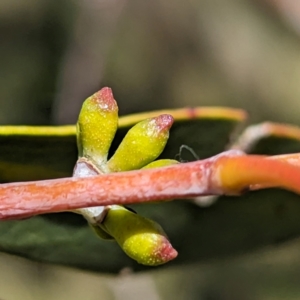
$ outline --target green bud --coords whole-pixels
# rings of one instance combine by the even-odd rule
[[[110,207],[104,220],[101,225],[106,232],[114,238],[127,255],[139,263],[150,266],[154,266],[162,264],[174,259],[177,255],[177,251],[173,248],[161,226],[155,222],[139,215],[121,206],[115,205]]]
[[[79,116],[77,124],[77,140],[79,155],[81,157],[85,157],[92,160],[99,168],[106,162],[109,149],[117,129],[118,123],[118,107],[116,101],[114,100],[112,92],[110,88],[104,88],[99,91],[84,101]]]
[[[118,108],[110,88],[104,88],[84,101],[77,124],[77,138],[79,157],[74,173],[74,177],[82,177],[105,173],[138,169],[147,165],[146,169],[174,164],[177,161],[163,160],[148,164],[158,157],[163,150],[169,137],[169,130],[173,122],[172,115],[163,115],[142,121],[129,130],[113,157],[107,163],[107,155],[118,126]],[[81,213],[88,221],[90,226],[97,235],[104,239],[115,239],[127,255],[142,264],[153,266],[165,263],[177,257],[177,252],[172,246],[162,228],[155,222],[138,215],[124,207],[119,205],[104,207],[94,207],[78,209],[76,213]],[[101,220],[96,219],[101,216]]]
[[[142,169],[149,169],[156,168],[165,167],[177,164],[180,163],[176,160],[168,159],[159,159],[161,160],[157,160],[150,163],[143,167]]]
[[[173,123],[173,116],[165,114],[157,117],[144,120],[140,122],[130,129],[119,146],[112,158],[108,161],[107,165],[109,172],[116,172],[133,170],[142,168],[147,164],[151,162],[159,156],[163,150],[169,137],[169,130]]]
[[[96,235],[102,239],[111,240],[115,239],[110,235],[103,229],[102,230],[101,226],[96,225],[89,223],[88,223],[89,225],[92,229]]]

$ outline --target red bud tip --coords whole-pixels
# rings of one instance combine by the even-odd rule
[[[156,262],[155,265],[163,264],[168,262],[176,258],[178,254],[178,252],[174,249],[169,241],[166,237],[162,237],[162,239],[159,245],[156,249],[153,254],[153,260]]]
[[[154,117],[155,122],[158,127],[160,131],[168,131],[171,127],[173,125],[174,119],[171,115],[167,114],[162,114],[155,118]]]
[[[95,93],[92,97],[93,102],[94,101],[100,106],[101,110],[114,111],[118,109],[118,107],[113,95],[112,90],[111,88],[105,87],[99,91]]]

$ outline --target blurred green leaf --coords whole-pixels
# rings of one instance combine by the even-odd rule
[[[172,243],[179,253],[179,257],[167,265],[192,262],[241,253],[260,247],[281,242],[300,235],[300,205],[299,196],[285,191],[274,189],[249,193],[241,197],[220,197],[216,204],[209,207],[199,207],[188,201],[178,201],[138,205],[133,206],[138,212],[160,223],[170,237]],[[101,272],[117,272],[128,266],[135,270],[146,269],[126,256],[115,242],[103,241],[96,237],[81,216],[70,213],[43,215],[20,221],[7,221],[0,223],[0,251],[15,254],[39,261],[61,264]],[[9,181],[51,178],[71,175],[77,156],[74,126],[40,129],[30,132],[30,127],[20,133],[16,127],[3,127],[0,132],[0,177],[2,182]],[[192,148],[201,159],[223,151],[236,127],[244,118],[235,116],[202,114],[187,116],[187,110],[181,110],[180,114],[174,113],[175,120],[168,144],[160,158],[178,158],[180,146],[184,144]],[[300,152],[300,140],[281,137],[270,137],[258,141],[253,151],[262,154],[269,153],[270,145],[272,154],[287,153],[291,150]],[[146,115],[139,115],[121,119],[119,128],[111,150],[111,155],[130,127]],[[180,155],[179,160],[195,160],[192,154],[185,150]]]

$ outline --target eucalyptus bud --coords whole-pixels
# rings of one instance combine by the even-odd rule
[[[142,168],[143,167],[151,162],[159,156],[163,150],[169,137],[169,130],[173,123],[173,117],[170,115],[164,114],[157,117],[144,120],[140,122],[130,129],[112,157],[107,163],[108,170],[111,172],[116,172],[133,170]]]
[[[92,160],[100,169],[106,161],[109,149],[116,132],[118,124],[118,107],[110,88],[104,88],[85,100],[82,106],[77,123],[77,140],[79,156]]]
[[[109,235],[113,237],[127,255],[141,264],[151,266],[159,265],[167,262],[177,257],[177,251],[173,248],[161,226],[155,222],[139,215],[131,211],[124,207],[116,205],[112,205],[109,209],[105,218],[101,224],[101,226]]]
[[[165,167],[177,164],[180,163],[176,160],[170,159],[162,159],[151,162],[142,168],[143,169],[151,169],[156,168]]]

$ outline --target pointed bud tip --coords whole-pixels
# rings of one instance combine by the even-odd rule
[[[118,107],[113,95],[112,90],[112,89],[108,87],[105,87],[103,88],[97,92],[92,96],[92,100],[94,101],[100,106],[101,110],[114,111],[118,109]]]
[[[134,259],[139,263],[148,266],[156,266],[164,264],[176,258],[178,253],[172,246],[168,239],[164,236],[159,234],[154,234],[156,235],[150,234],[152,235],[146,235],[142,237],[144,238],[139,238],[139,243],[135,242],[135,246],[141,245],[141,241],[145,241],[150,244],[151,250],[143,247],[139,249],[136,247],[127,248],[125,251],[128,255]]]
[[[167,114],[162,114],[155,118],[154,118],[156,125],[157,126],[158,126],[160,131],[168,131],[171,127],[173,125],[174,119],[171,115]]]
[[[166,263],[176,258],[178,254],[178,253],[173,247],[169,241],[166,237],[163,237],[162,241],[159,247],[158,247],[153,255],[157,265]]]

